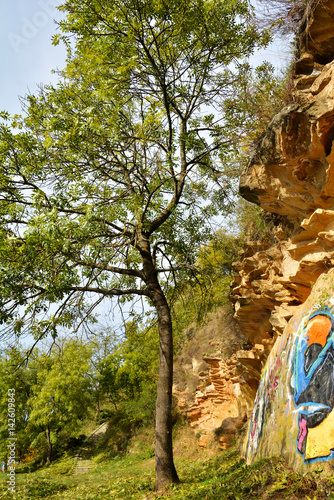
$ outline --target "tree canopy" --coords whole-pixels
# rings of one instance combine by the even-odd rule
[[[169,299],[171,287],[175,290],[196,268],[197,251],[212,233],[211,218],[227,210],[228,177],[224,174],[224,162],[231,161],[239,131],[233,126],[233,117],[223,104],[244,71],[243,61],[256,47],[268,41],[268,34],[259,32],[252,23],[248,2],[232,0],[171,0],[112,0],[67,0],[60,8],[67,15],[60,24],[63,34],[53,38],[56,44],[62,38],[68,46],[68,60],[58,85],[42,88],[39,94],[27,96],[24,117],[16,117],[11,121],[4,112],[0,132],[0,321],[8,325],[2,332],[19,335],[28,332],[33,334],[36,342],[50,332],[55,338],[60,329],[79,328],[84,322],[93,320],[94,309],[106,299],[117,297],[121,302],[136,295],[147,299],[156,311],[160,339],[159,372],[156,413],[156,459],[157,489],[178,479],[173,462],[171,428],[173,341]]]

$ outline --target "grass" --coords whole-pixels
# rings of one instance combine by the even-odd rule
[[[210,458],[201,457],[194,460],[181,456],[176,459],[176,466],[182,483],[169,487],[159,499],[164,500],[241,500],[256,499],[271,500],[286,499],[312,500],[325,498],[334,499],[331,480],[322,480],[315,474],[300,475],[291,470],[281,459],[275,458],[263,460],[251,466],[247,466],[235,448],[221,452]],[[16,475],[17,485],[15,499],[20,500],[50,499],[87,500],[151,500],[158,498],[154,490],[154,458],[143,458],[143,453],[132,453],[105,461],[87,474],[73,476],[59,473],[62,469],[59,463],[33,473]],[[0,476],[0,499],[7,499],[13,496],[8,492],[5,475]]]

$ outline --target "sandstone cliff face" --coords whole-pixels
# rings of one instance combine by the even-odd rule
[[[183,367],[197,382],[194,392],[188,384],[178,384],[177,377],[173,392],[176,397],[179,410],[186,416],[198,439],[198,447],[203,448],[208,447],[213,441],[217,442],[222,449],[226,449],[233,441],[239,429],[241,429],[251,414],[260,379],[260,374],[274,341],[269,341],[266,345],[257,344],[250,350],[239,350],[229,358],[220,350],[208,355],[193,357],[191,366],[187,365]],[[227,337],[231,333],[227,331],[221,332]]]
[[[252,343],[266,345],[259,369],[262,373],[261,383],[255,401],[245,452],[249,462],[269,454],[283,454],[296,469],[304,470],[320,460],[332,464],[334,443],[330,437],[334,432],[333,408],[334,404],[334,388],[332,384],[334,369],[334,336],[333,295],[334,237],[334,0],[310,2],[300,39],[300,57],[295,66],[295,95],[298,103],[286,107],[274,117],[261,140],[256,153],[240,179],[240,192],[244,198],[259,205],[265,210],[282,217],[286,222],[277,226],[273,235],[276,243],[267,247],[252,242],[235,265],[238,274],[233,283],[232,299],[235,304],[235,318],[240,328]],[[276,341],[264,368],[265,357],[270,340]],[[247,393],[247,385],[241,385],[241,390]]]
[[[199,373],[200,383],[196,389],[194,399],[190,407],[187,408],[186,413],[191,425],[199,435],[199,446],[204,447],[209,444],[212,431],[219,429],[224,421],[228,419],[230,423],[234,424],[235,430],[242,427],[243,423],[242,419],[238,419],[240,410],[238,407],[238,396],[240,392],[239,381],[237,366],[237,360],[235,356],[229,359],[224,359],[220,354],[208,356],[203,356],[203,360],[207,363],[208,367]],[[220,444],[224,449],[229,442],[231,437],[231,433],[227,435],[223,434],[220,438]]]
[[[252,350],[241,350],[246,340],[233,320],[233,313],[229,307],[223,307],[210,316],[205,326],[190,328],[189,338],[183,350],[175,360],[175,369],[173,393],[177,400],[177,404],[181,412],[188,420],[198,439],[197,443],[200,448],[207,447],[213,442],[218,443],[223,450],[230,444],[237,432],[244,424],[247,417],[251,412],[259,380],[257,376],[263,355],[264,345],[258,345]],[[240,384],[247,384],[249,390],[242,393]],[[241,362],[247,363],[247,370]]]
[[[232,300],[235,304],[235,317],[242,331],[255,344],[280,335],[295,312],[297,306],[305,302],[319,276],[329,270],[334,264],[334,160],[334,63],[334,0],[323,2],[312,2],[307,13],[307,24],[301,36],[301,56],[295,67],[295,94],[302,103],[286,106],[271,122],[259,145],[257,152],[240,179],[240,192],[244,198],[261,206],[264,210],[284,217],[288,224],[277,226],[274,233],[276,244],[266,248],[257,243],[250,243],[248,248],[235,265],[238,275],[233,284]]]
[[[232,357],[224,355],[219,349],[193,360],[192,366],[184,368],[197,376],[194,394],[190,397],[186,390],[175,387],[181,409],[187,416],[199,438],[199,446],[207,446],[214,431],[222,447],[226,447],[246,419],[250,417],[251,425],[245,450],[248,461],[270,454],[284,454],[290,463],[299,469],[331,454],[314,451],[297,450],[296,444],[303,431],[311,435],[308,446],[318,447],[312,425],[301,427],[295,416],[301,415],[291,385],[294,357],[299,356],[297,346],[293,341],[304,316],[319,306],[319,296],[312,295],[312,302],[304,309],[312,290],[319,290],[315,284],[325,276],[334,279],[330,271],[334,263],[334,0],[309,1],[300,40],[300,57],[296,63],[294,76],[296,104],[285,107],[272,120],[240,181],[240,192],[244,198],[279,216],[280,221],[274,228],[271,242],[251,241],[235,264],[236,276],[232,285],[231,299],[234,304],[236,322],[253,347],[247,350],[239,349]],[[257,393],[262,373],[261,390]],[[217,332],[212,332],[211,338],[216,338]],[[328,442],[323,448],[330,449]]]

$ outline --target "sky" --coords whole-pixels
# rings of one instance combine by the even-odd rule
[[[63,45],[54,46],[50,43],[52,35],[58,32],[55,20],[60,20],[62,15],[55,7],[61,0],[1,0],[0,7],[0,54],[1,60],[0,93],[0,110],[6,110],[12,114],[19,113],[21,109],[19,96],[23,96],[30,92],[35,94],[39,83],[45,84],[57,81],[57,75],[50,73],[54,69],[65,67],[66,50]]]

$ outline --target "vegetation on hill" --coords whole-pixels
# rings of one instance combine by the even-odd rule
[[[101,421],[109,420],[113,431],[110,437],[110,453],[126,451],[128,442],[133,432],[138,426],[149,423],[153,426],[155,397],[156,391],[157,337],[150,332],[140,331],[132,324],[128,324],[127,337],[116,344],[112,335],[104,336],[102,345],[99,337],[84,341],[77,339],[59,339],[52,347],[48,346],[34,351],[28,359],[24,359],[24,348],[16,347],[1,357],[0,371],[1,385],[0,414],[0,459],[6,466],[8,455],[8,391],[14,391],[15,415],[16,456],[18,465],[32,470],[44,464],[48,464],[73,448],[78,448],[89,428],[98,426]],[[108,355],[100,355],[107,344],[108,348]],[[146,344],[142,345],[142,335],[146,335]]]

